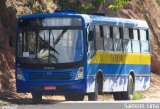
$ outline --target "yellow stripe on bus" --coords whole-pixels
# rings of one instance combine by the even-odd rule
[[[91,64],[150,64],[151,59],[150,59],[151,57],[149,53],[147,54],[130,53],[118,53],[114,52],[116,53],[102,52],[96,52],[96,55],[90,59],[88,63]]]

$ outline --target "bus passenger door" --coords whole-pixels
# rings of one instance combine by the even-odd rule
[[[87,51],[87,60],[90,60],[95,54],[95,36],[94,38],[95,34],[95,30],[94,26],[92,27],[91,27],[86,31],[88,31],[87,38],[87,46],[88,44],[87,48],[88,46]]]
[[[96,53],[95,46],[95,26],[90,26],[87,30],[87,34],[88,32],[87,37],[87,92],[94,92],[95,84],[95,66],[94,57]]]

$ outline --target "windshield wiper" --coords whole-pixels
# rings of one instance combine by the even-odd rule
[[[56,40],[54,41],[54,45],[56,45],[60,40],[63,36],[64,34],[67,30],[68,29],[64,29],[60,34]]]

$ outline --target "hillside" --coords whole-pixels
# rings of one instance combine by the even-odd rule
[[[43,12],[53,12],[57,7],[55,4],[56,0],[50,0],[49,2],[46,0],[38,0],[36,6],[32,6],[28,5],[30,3],[26,3],[26,0],[1,0],[0,5],[0,98],[11,97],[21,98],[26,97],[30,97],[30,95],[28,94],[17,94],[15,90],[15,78],[14,61],[15,63],[14,49],[9,47],[8,42],[9,36],[15,36],[17,18],[21,15],[32,13],[34,12],[32,11],[39,11],[37,7],[39,7],[39,6],[43,8]],[[145,97],[148,99],[153,99],[158,97],[160,100],[160,96],[158,96],[160,92],[160,86],[158,86],[160,83],[159,79],[160,77],[160,46],[160,7],[157,3],[156,0],[131,0],[128,4],[123,7],[123,9],[117,12],[107,8],[108,4],[112,2],[112,0],[108,0],[108,1],[105,5],[101,5],[98,7],[98,11],[101,12],[106,12],[108,16],[113,16],[127,18],[142,19],[147,21],[150,27],[151,31],[151,37],[152,59],[152,72],[153,72],[151,80],[151,88],[146,92]],[[84,2],[83,0],[80,1]]]
[[[118,14],[118,16],[123,17],[138,19],[143,19],[147,21],[149,25],[151,30],[151,47],[152,51],[151,66],[151,72],[152,70],[151,79],[151,85],[148,91],[146,91],[143,95],[143,99],[160,99],[160,80],[159,82],[160,74],[160,55],[159,57],[160,51],[160,7],[157,3],[156,0],[132,0],[128,5],[124,6],[123,10]]]
[[[9,37],[12,36],[12,37],[16,36],[16,23],[19,16],[27,14],[32,14],[33,12],[37,12],[39,8],[40,7],[44,9],[43,11],[46,12],[52,12],[56,9],[56,5],[52,2],[50,3],[51,0],[39,0],[34,3],[31,3],[35,0],[1,0],[0,3],[0,98],[3,97],[25,97],[29,95],[22,94],[24,95],[18,94],[16,93],[15,84],[15,73],[14,66],[15,68],[14,62],[15,64],[14,48],[9,47],[8,41],[9,43]]]

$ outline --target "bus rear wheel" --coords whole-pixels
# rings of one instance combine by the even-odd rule
[[[81,93],[68,93],[63,96],[65,96],[65,100],[68,101],[83,101],[84,99],[85,94]]]
[[[128,82],[128,87],[126,92],[117,92],[113,93],[114,100],[132,100],[133,99],[134,89],[134,81],[132,76],[130,74]]]
[[[42,93],[37,93],[33,92],[31,93],[32,95],[32,101],[34,104],[38,104],[42,102]]]
[[[88,94],[88,100],[91,101],[97,101],[98,99],[98,84],[96,79],[95,83],[95,87],[94,92]]]

